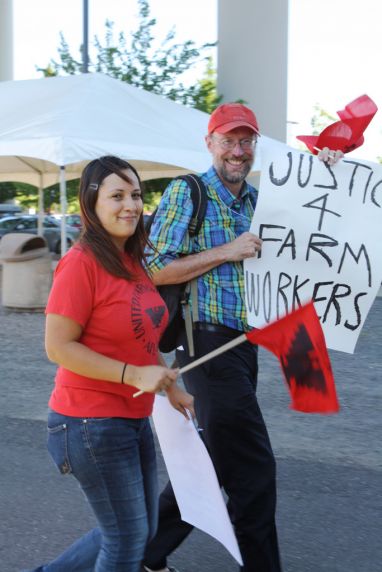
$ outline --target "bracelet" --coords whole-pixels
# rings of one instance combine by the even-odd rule
[[[124,376],[126,368],[128,364],[126,362],[123,367],[121,379],[121,383],[124,384]]]

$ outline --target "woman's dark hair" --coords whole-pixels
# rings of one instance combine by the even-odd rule
[[[122,260],[120,253],[109,235],[100,222],[95,210],[99,189],[104,179],[114,173],[127,182],[133,182],[126,174],[127,169],[135,174],[141,187],[140,178],[135,168],[125,160],[114,156],[104,156],[90,162],[84,169],[81,176],[79,194],[80,209],[84,227],[80,239],[80,244],[91,251],[99,263],[112,275],[134,281],[134,274],[128,271]],[[135,233],[125,242],[125,250],[142,268],[145,257],[144,251],[148,240],[143,221],[143,215],[141,215]]]

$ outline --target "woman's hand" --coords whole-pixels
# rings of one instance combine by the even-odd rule
[[[168,390],[176,381],[180,369],[172,369],[157,365],[152,365],[150,366],[131,366],[126,369],[126,373],[124,377],[124,382],[135,387],[144,392],[155,393],[164,390]]]
[[[170,388],[166,390],[167,396],[172,406],[184,416],[188,421],[189,419],[188,410],[194,419],[195,416],[194,405],[194,397],[190,394],[183,390],[177,385],[173,383]]]

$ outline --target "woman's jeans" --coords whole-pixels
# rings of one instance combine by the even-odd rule
[[[158,500],[155,448],[149,419],[97,418],[84,419],[64,416],[51,411],[48,420],[48,449],[61,474],[72,474],[78,481],[94,512],[99,526],[79,539],[54,561],[35,570],[40,572],[139,572],[147,542],[154,534],[157,526]]]

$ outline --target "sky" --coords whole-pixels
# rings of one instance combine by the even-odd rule
[[[348,103],[357,97],[365,93],[371,97],[380,109],[365,133],[365,144],[355,152],[357,157],[375,161],[377,156],[382,156],[382,82],[380,75],[382,60],[382,45],[380,28],[382,20],[382,2],[378,0],[289,0],[289,36],[288,101],[289,143],[296,147],[295,134],[311,134],[310,120],[316,104],[334,115]],[[82,41],[82,0],[13,0],[14,14],[14,79],[32,79],[42,76],[35,70],[36,66],[45,67],[51,58],[57,58],[60,30],[64,34],[73,54],[78,55],[78,49]],[[194,0],[190,2],[175,0],[150,0],[151,15],[157,19],[156,31],[160,39],[174,26],[178,41],[194,40],[197,45],[217,40],[217,0]],[[89,39],[91,44],[95,34],[103,38],[105,19],[115,22],[115,31],[131,31],[137,23],[138,6],[136,0],[89,0]],[[203,70],[198,70],[199,78]]]
[[[365,132],[365,144],[352,154],[358,157],[375,161],[377,156],[382,156],[382,83],[380,70],[382,62],[382,43],[381,38],[382,4],[381,0],[290,0],[289,36],[288,99],[288,120],[300,122],[298,126],[294,126],[295,134],[311,134],[309,122],[315,102],[336,117],[336,112],[360,95],[367,94],[377,105],[379,110]]]
[[[13,0],[14,38],[14,63],[15,79],[29,79],[42,76],[35,71],[36,64],[43,68],[51,58],[57,59],[57,48],[60,42],[59,34],[61,30],[73,53],[79,54],[79,47],[82,42],[83,28],[83,0]],[[150,14],[158,21],[154,29],[162,40],[171,28],[176,27],[176,37],[181,41],[192,40],[197,44],[216,41],[217,33],[217,0],[193,0],[189,2],[174,0],[149,0]],[[131,32],[137,24],[139,10],[137,0],[88,0],[89,12],[89,45],[96,34],[103,40],[106,18],[114,23],[115,31]]]

